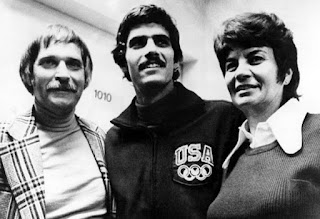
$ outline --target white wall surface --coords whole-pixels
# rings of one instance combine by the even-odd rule
[[[21,56],[31,41],[48,25],[54,23],[59,23],[67,25],[76,31],[82,38],[90,49],[94,64],[93,77],[92,83],[85,91],[77,108],[77,113],[94,121],[105,129],[110,127],[109,121],[120,113],[130,102],[134,94],[133,86],[122,77],[122,72],[114,62],[110,53],[115,44],[115,32],[123,17],[132,7],[146,3],[154,3],[164,8],[175,18],[181,39],[181,45],[185,58],[184,70],[181,80],[184,85],[206,99],[230,99],[213,49],[213,37],[217,29],[224,20],[241,12],[254,11],[274,12],[281,18],[293,32],[296,45],[298,49],[298,58],[301,76],[301,84],[298,91],[303,95],[302,100],[312,112],[320,112],[320,75],[318,68],[318,58],[320,31],[317,25],[320,20],[320,1],[316,0],[181,0],[64,0],[1,0],[0,5],[0,16],[1,24],[0,47],[2,51],[0,55],[1,72],[0,101],[2,105],[0,112],[0,120],[11,117],[32,104],[33,98],[24,87],[20,79],[18,70]],[[104,100],[102,94],[110,94],[112,99]]]
[[[18,113],[24,110],[32,104],[33,98],[24,87],[19,76],[19,65],[20,59],[30,42],[50,24],[59,23],[69,26],[77,32],[85,42],[89,48],[93,61],[93,77],[90,85],[84,92],[77,107],[77,111],[80,116],[87,117],[106,129],[110,126],[109,120],[119,114],[129,103],[134,95],[133,89],[130,83],[122,78],[123,74],[113,60],[110,52],[114,45],[114,36],[102,30],[61,13],[46,6],[30,0],[4,0],[0,2],[0,18],[2,26],[0,45],[3,53],[0,53],[1,71],[0,101],[2,105],[0,112],[0,118],[3,119],[9,118]],[[104,100],[103,93],[112,95],[112,100]]]
[[[204,40],[207,44],[206,48],[212,49],[212,42],[211,40],[217,29],[223,21],[237,14],[245,12],[263,12],[274,13],[280,17],[285,23],[288,28],[293,32],[294,39],[298,52],[298,62],[301,81],[297,92],[302,95],[301,100],[310,112],[320,112],[320,81],[319,56],[320,46],[319,42],[320,38],[320,30],[319,26],[320,16],[320,1],[316,0],[215,0],[211,1],[208,1],[207,10],[207,27],[206,29],[208,38]],[[218,62],[214,56],[212,72],[219,71]]]

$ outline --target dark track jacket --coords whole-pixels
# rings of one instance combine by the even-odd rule
[[[231,103],[224,101],[205,101],[179,83],[175,83],[174,91],[166,97],[153,105],[151,110],[144,115],[147,120],[152,121],[152,125],[143,121],[138,115],[134,99],[129,107],[118,117],[110,121],[115,125],[107,132],[106,143],[106,156],[109,179],[115,196],[117,207],[117,218],[205,218],[207,209],[210,204],[216,196],[220,188],[222,173],[221,164],[237,141],[238,127],[244,119],[242,115]]]

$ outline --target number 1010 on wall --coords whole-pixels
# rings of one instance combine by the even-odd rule
[[[104,92],[99,90],[94,90],[95,95],[94,93],[95,98],[97,98],[97,99],[109,102],[111,102],[112,98],[112,95],[109,93]]]

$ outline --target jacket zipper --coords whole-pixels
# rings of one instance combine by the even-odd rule
[[[152,162],[151,183],[152,189],[151,187],[152,195],[151,193],[152,209],[152,215],[156,216],[154,215],[156,215],[155,209],[156,211],[156,201],[157,191],[156,187],[157,181],[157,149],[158,149],[157,145],[158,141],[158,137],[156,133],[149,129],[148,128],[148,132],[150,137],[152,141]]]

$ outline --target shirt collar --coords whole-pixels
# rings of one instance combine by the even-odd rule
[[[294,154],[302,148],[302,125],[307,112],[302,105],[296,98],[292,98],[275,112],[266,122],[267,122],[274,136],[285,153],[290,154]],[[246,139],[248,139],[247,125],[247,120],[239,127],[239,131],[238,140],[236,145],[231,152],[227,157],[224,162],[222,166],[225,170],[227,168],[231,158],[233,155],[239,148]]]
[[[275,141],[276,141],[276,139],[274,135],[268,122],[266,121],[267,122],[262,122],[258,123],[255,132],[254,136],[250,133],[248,125],[248,122],[244,123],[239,129],[239,133],[244,134],[247,139],[249,140],[251,149],[252,148],[255,148],[263,146],[271,143]]]
[[[279,144],[282,148],[287,154],[294,154],[302,148],[302,125],[307,112],[302,105],[296,98],[292,98],[271,116],[267,121],[273,133]]]

